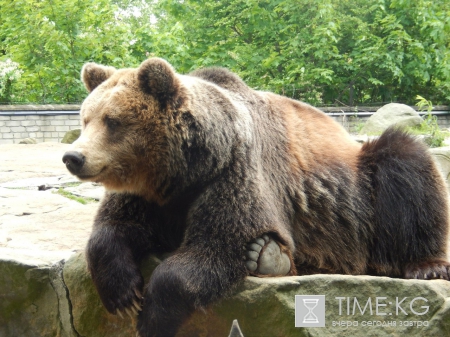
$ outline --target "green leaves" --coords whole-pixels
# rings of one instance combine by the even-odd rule
[[[156,44],[162,58],[168,53],[182,69],[200,66],[220,65],[230,67],[254,87],[287,93],[315,104],[333,104],[339,101],[349,104],[357,104],[371,102],[400,101],[411,104],[419,91],[441,104],[449,98],[440,87],[448,87],[450,82],[448,57],[450,41],[448,11],[443,1],[385,1],[341,0],[331,1],[293,0],[265,1],[248,0],[244,1],[160,0],[158,7],[158,17],[165,18],[156,24],[159,34],[176,24],[182,24],[185,29],[179,36],[183,41],[184,53],[189,58],[182,60],[171,54],[169,45]]]
[[[316,105],[345,103],[350,105],[396,101],[413,104],[415,96],[419,93],[439,104],[449,103],[450,97],[450,10],[444,0],[370,0],[228,0],[219,1],[195,0],[82,0],[74,1],[0,0],[0,58],[18,62],[23,73],[17,84],[21,89],[15,99],[39,102],[68,102],[81,101],[86,94],[79,80],[79,71],[84,62],[93,61],[118,67],[136,66],[149,56],[160,56],[172,63],[179,72],[186,73],[199,67],[214,66],[227,67],[236,72],[254,88],[273,91],[304,100]]]
[[[84,0],[74,1],[54,0],[50,1],[24,0],[13,1],[7,0],[0,0],[0,6],[2,10],[0,14],[0,29],[3,33],[4,39],[0,41],[0,50],[5,50],[6,55],[19,64],[24,73],[21,79],[21,85],[27,88],[16,95],[15,101],[27,101],[44,103],[63,102],[79,102],[86,94],[79,78],[79,72],[84,62],[92,60],[119,66],[130,65],[129,51],[124,42],[131,38],[126,26],[114,24],[116,7],[105,0],[98,0],[90,1]]]

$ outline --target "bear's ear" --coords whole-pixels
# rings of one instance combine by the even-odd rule
[[[176,74],[172,66],[166,61],[160,58],[150,58],[142,63],[138,69],[137,74],[140,88],[145,92],[152,95],[161,102],[165,102],[175,96],[179,89],[179,82],[176,76]]]
[[[95,63],[86,63],[83,67],[81,71],[81,78],[87,90],[91,92],[99,85],[109,78],[117,70],[113,67],[100,65]]]

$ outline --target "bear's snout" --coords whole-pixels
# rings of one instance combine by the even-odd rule
[[[79,174],[85,162],[85,156],[79,152],[75,151],[67,151],[62,158],[63,163],[65,164],[67,168],[72,174]]]

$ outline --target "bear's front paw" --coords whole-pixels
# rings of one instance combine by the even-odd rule
[[[252,273],[257,275],[272,276],[283,276],[288,275],[291,271],[292,267],[291,259],[287,250],[283,249],[281,245],[267,235],[263,235],[263,236],[254,240],[245,247],[246,267]]]
[[[143,279],[138,269],[130,269],[124,268],[121,270],[115,270],[115,274],[110,272],[102,277],[95,276],[95,273],[92,273],[94,282],[101,299],[105,307],[110,313],[119,315],[122,319],[125,313],[131,317],[136,316],[141,309],[143,300],[142,294],[143,284]]]

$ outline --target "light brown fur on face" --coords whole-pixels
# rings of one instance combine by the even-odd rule
[[[148,97],[137,85],[137,70],[126,69],[113,72],[101,85],[96,86],[81,107],[82,135],[72,146],[72,150],[82,153],[87,159],[82,171],[77,176],[82,180],[95,181],[101,183],[109,190],[120,192],[127,192],[142,195],[149,199],[158,199],[158,196],[148,189],[147,184],[154,184],[158,174],[156,167],[160,169],[167,165],[162,154],[168,151],[164,148],[168,145],[164,140],[164,135],[159,132],[158,124],[162,124],[165,118],[155,113],[157,104],[152,97]],[[153,160],[149,162],[143,158],[144,151]],[[147,123],[153,126],[146,128]],[[88,89],[92,86],[87,84]]]

